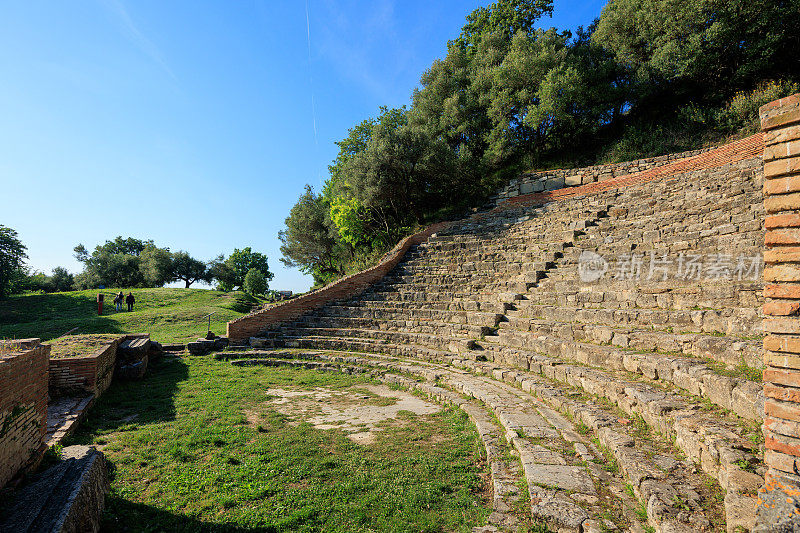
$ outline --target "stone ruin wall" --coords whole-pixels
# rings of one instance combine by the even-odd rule
[[[82,357],[57,358],[49,360],[49,392],[52,397],[67,396],[78,394],[94,394],[97,398],[110,386],[114,372],[118,345],[128,337],[122,336],[99,348],[94,354]]]
[[[16,351],[0,355],[0,489],[31,461],[35,462],[42,452],[47,420],[47,403],[48,363],[50,346],[31,342],[22,344]]]
[[[600,182],[619,177],[638,173],[681,160],[691,158],[711,150],[710,148],[696,150],[631,161],[572,169],[564,169],[530,172],[525,173],[516,178],[511,179],[492,199],[495,204],[511,198],[539,192],[548,191]]]

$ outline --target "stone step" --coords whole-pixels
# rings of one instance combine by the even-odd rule
[[[651,328],[659,330],[693,333],[720,334],[737,337],[760,337],[762,333],[761,323],[762,317],[760,310],[751,308],[702,309],[692,310],[650,309],[633,308],[623,309],[588,308],[589,307],[541,305],[532,300],[515,301],[518,316],[565,322],[571,321],[581,323],[620,327],[631,327],[643,329]]]
[[[711,368],[703,361],[677,356],[626,351],[607,346],[600,346],[543,336],[525,339],[524,346],[514,346],[508,336],[502,336],[493,343],[489,339],[481,341],[480,347],[491,348],[492,353],[513,353],[515,357],[523,356],[530,359],[545,360],[554,364],[562,363],[583,365],[639,375],[651,381],[672,385],[695,396],[701,397],[744,418],[759,421],[763,418],[763,407],[764,399],[761,383],[739,378],[722,375]]]
[[[355,356],[315,354],[310,357],[333,361],[343,361],[420,375],[481,401],[493,411],[520,458],[529,488],[533,516],[559,531],[598,531],[625,527],[624,521],[641,530],[636,507],[625,483],[643,503],[639,508],[646,510],[647,521],[661,531],[710,531],[712,524],[704,516],[706,508],[715,506],[709,485],[694,473],[694,466],[665,450],[669,447],[632,438],[628,429],[613,416],[597,408],[583,415],[595,421],[593,429],[603,450],[599,450],[594,443],[581,435],[581,430],[550,405],[546,405],[538,396],[562,408],[569,394],[553,394],[553,387],[545,388],[542,384],[534,391],[530,379],[522,379],[518,384],[507,371],[504,376],[495,372],[493,376],[514,383],[517,387],[487,378],[478,379],[473,373],[464,374],[445,366],[389,360],[375,355]],[[604,454],[612,454],[624,477],[624,481],[610,468],[600,466],[608,461]],[[536,396],[518,389],[520,385],[536,392]],[[617,521],[601,522],[602,518],[611,516]],[[489,366],[484,365],[477,373],[485,373]]]
[[[724,489],[743,495],[750,495],[763,481],[763,444],[759,444],[761,428],[757,422],[750,422],[718,409],[714,409],[699,402],[693,403],[681,396],[638,381],[625,381],[608,372],[569,364],[558,364],[543,356],[529,362],[529,371],[523,370],[521,358],[514,360],[510,353],[503,357],[495,353],[493,363],[483,363],[468,359],[453,364],[467,368],[488,368],[500,373],[506,372],[528,376],[540,375],[559,383],[566,383],[588,394],[604,399],[631,416],[639,417],[655,430],[674,442],[683,452],[707,473],[718,480]],[[521,370],[507,370],[514,365]]]
[[[581,284],[578,277],[566,279],[556,279],[555,275],[563,277],[562,269],[558,268],[536,287],[528,291],[528,299],[547,305],[614,308],[678,309],[682,310],[701,309],[715,309],[727,307],[745,307],[756,308],[762,305],[762,285],[755,283],[738,285],[731,283],[704,282],[700,284],[686,284],[638,285],[628,281],[607,283]]]
[[[286,328],[315,328],[338,329],[353,329],[419,332],[427,332],[437,334],[465,336],[471,338],[483,337],[494,333],[494,327],[489,325],[478,325],[438,321],[429,319],[409,318],[398,319],[382,318],[363,318],[332,316],[315,316],[304,318],[281,327]]]
[[[331,318],[335,317],[358,318],[393,319],[427,319],[442,322],[475,325],[489,325],[493,327],[498,325],[505,315],[501,313],[491,313],[463,311],[455,311],[435,309],[414,309],[390,307],[373,307],[338,305],[330,305],[306,316]]]
[[[679,448],[724,486],[739,493],[747,492],[763,472],[760,446],[752,441],[760,435],[757,424],[708,406],[699,401],[689,401],[677,394],[659,389],[640,381],[624,380],[610,373],[577,365],[564,364],[543,356],[535,356],[510,350],[496,351],[486,350],[491,363],[482,363],[474,358],[474,352],[466,353],[471,358],[462,359],[448,352],[411,345],[397,345],[345,338],[306,338],[295,339],[286,345],[293,347],[380,353],[398,357],[409,357],[437,363],[448,362],[470,369],[489,367],[502,373],[507,368],[529,369],[528,375],[536,374],[577,387],[608,401],[631,416],[639,417],[661,434],[675,441]],[[519,369],[507,371],[520,373]]]
[[[432,335],[442,339],[446,337],[456,339],[475,339],[490,335],[494,332],[494,328],[487,326],[445,323],[428,320],[387,320],[365,319],[346,319],[339,318],[332,320],[296,321],[279,327],[277,331],[289,334],[302,334],[312,329],[316,329],[333,332],[335,337],[340,333],[346,336],[356,336],[350,333],[358,332],[357,336],[370,336],[370,332],[381,332],[388,334],[414,335],[419,334]]]
[[[747,430],[752,431],[749,436],[757,435],[758,427],[743,428],[739,425],[720,416],[688,405],[678,397],[650,390],[638,383],[622,384],[605,379],[601,372],[585,371],[580,381],[575,379],[578,372],[565,372],[564,376],[546,371],[541,376],[551,375],[545,379],[534,372],[518,371],[472,360],[451,360],[452,365],[512,383],[565,410],[575,419],[592,428],[606,447],[613,450],[619,445],[616,435],[626,431],[617,426],[611,434],[601,430],[609,427],[618,417],[601,402],[609,400],[629,416],[646,423],[653,432],[660,433],[667,441],[671,441],[708,474],[717,480],[726,493],[724,502],[728,531],[734,531],[738,525],[749,530],[755,517],[755,492],[763,482],[763,461],[759,456],[759,447],[742,434]],[[623,445],[617,456],[623,470],[642,473],[641,467],[637,468],[637,455],[630,445]],[[586,391],[585,384],[593,384],[587,392],[601,400],[596,406],[590,399],[566,390],[562,382],[568,383],[578,392]],[[646,474],[638,478],[640,482],[651,477]]]
[[[289,327],[282,327],[276,332],[270,332],[264,337],[277,339],[282,338],[324,337],[360,339],[370,339],[378,342],[394,344],[404,344],[409,343],[425,345],[434,348],[456,352],[469,351],[474,345],[474,340],[441,333],[425,332],[421,326],[418,331],[402,331],[355,329],[308,327]]]
[[[501,338],[507,337],[513,340],[511,344],[522,347],[527,339],[538,336],[550,336],[576,342],[615,346],[621,349],[642,352],[657,352],[683,355],[697,358],[712,359],[734,368],[744,364],[753,368],[762,368],[762,340],[743,340],[735,337],[706,335],[694,333],[678,333],[601,325],[582,322],[568,322],[519,316],[513,311],[509,311],[498,332]]]
[[[439,310],[444,311],[494,313],[500,314],[504,313],[514,305],[510,303],[514,298],[502,298],[506,301],[479,301],[475,300],[439,301],[389,300],[371,300],[365,299],[353,299],[336,303],[336,305],[343,305],[353,307],[361,307],[366,309],[427,310]]]

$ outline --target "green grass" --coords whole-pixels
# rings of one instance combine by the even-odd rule
[[[296,369],[234,366],[208,358],[174,359],[156,363],[143,381],[115,383],[99,401],[68,444],[83,443],[102,446],[112,468],[111,493],[107,496],[103,527],[109,531],[465,531],[484,522],[489,510],[484,498],[480,464],[482,452],[478,435],[463,412],[452,407],[430,416],[403,415],[405,423],[388,423],[371,446],[354,445],[340,430],[318,430],[306,423],[295,424],[269,406],[268,387],[312,389],[316,387],[343,389],[369,382],[369,378]],[[244,412],[259,412],[258,423],[248,420]]]
[[[103,316],[97,316],[96,290],[44,294],[16,295],[0,301],[0,338],[15,338],[38,337],[47,340],[57,337],[76,327],[79,334],[94,333],[150,333],[153,339],[163,343],[190,341],[206,334],[208,321],[199,318],[213,312],[211,327],[216,334],[224,334],[226,322],[247,313],[257,301],[242,292],[228,293],[199,289],[164,288],[152,289],[132,289],[137,301],[132,312],[114,312],[113,294],[122,290],[126,295],[129,289],[117,289],[109,288],[102,291],[106,296]]]

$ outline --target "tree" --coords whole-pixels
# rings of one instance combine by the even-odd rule
[[[54,292],[62,292],[72,290],[74,283],[74,276],[63,267],[57,267],[52,270],[52,275],[49,279],[49,283]]]
[[[257,252],[253,252],[250,246],[240,250],[236,248],[226,261],[235,275],[234,287],[242,287],[244,283],[244,278],[251,269],[259,270],[267,281],[271,280],[275,276],[269,271],[268,260],[267,256]]]
[[[187,252],[180,251],[172,254],[171,275],[172,280],[180,280],[185,282],[185,288],[189,288],[191,284],[197,281],[203,281],[210,282],[211,280],[207,264],[190,256]]]
[[[24,261],[27,257],[26,248],[19,239],[16,231],[6,226],[0,225],[0,298],[3,298],[16,291],[19,284],[25,277],[25,266]]]
[[[173,257],[168,248],[159,248],[149,242],[141,253],[139,268],[146,285],[150,287],[160,287],[169,282],[173,281],[175,278],[173,274]]]
[[[84,246],[80,244],[74,248],[76,260],[83,261],[87,277],[99,285],[104,285],[110,287],[139,287],[148,285],[140,268],[141,264],[141,254],[149,247],[154,246],[152,241],[145,241],[133,238],[123,238],[119,236],[112,241],[107,241],[102,245],[98,245],[90,255]]]
[[[264,275],[259,269],[251,268],[247,273],[244,280],[243,287],[244,291],[252,295],[260,295],[265,293],[268,289],[267,281]]]
[[[221,254],[211,261],[209,265],[209,274],[212,280],[216,280],[217,283],[216,288],[221,291],[228,292],[232,291],[236,286],[236,282],[237,278],[236,274],[227,261],[223,253]]]
[[[618,62],[630,71],[637,81],[637,90],[640,96],[670,94],[688,98],[697,96],[704,100],[725,98],[742,89],[750,89],[763,80],[788,77],[796,79],[800,68],[800,27],[796,24],[782,24],[776,21],[796,20],[800,9],[797,0],[613,0],[604,7],[593,40],[615,54]]]
[[[285,221],[286,229],[279,232],[278,237],[282,244],[280,248],[282,255],[280,262],[289,267],[298,267],[302,272],[313,275],[315,284],[323,284],[344,274],[343,262],[351,255],[351,249],[340,241],[337,230],[330,217],[330,206],[328,201],[320,195],[316,195],[309,185],[291,210]]]
[[[171,255],[168,248],[159,248],[150,240],[143,240],[118,236],[113,240],[97,246],[91,254],[81,243],[74,248],[75,258],[84,264],[84,271],[76,279],[76,284],[88,288],[102,285],[109,287],[159,287],[172,280],[171,267]]]
[[[487,6],[476,9],[467,16],[467,23],[462,29],[461,36],[451,43],[462,47],[477,45],[485,36],[492,34],[500,34],[504,39],[508,40],[519,32],[529,34],[534,31],[536,22],[545,14],[551,15],[553,11],[553,0],[500,0]]]
[[[245,277],[252,268],[260,271],[267,282],[273,278],[274,274],[269,271],[268,260],[266,256],[258,252],[253,252],[249,246],[243,249],[234,249],[234,252],[226,259],[222,254],[210,263],[210,278],[218,281],[218,289],[228,291],[243,287]]]

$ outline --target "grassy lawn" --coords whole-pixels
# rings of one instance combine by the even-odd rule
[[[338,391],[369,383],[369,378],[284,368],[237,367],[209,358],[174,358],[155,364],[142,382],[117,382],[98,402],[71,442],[99,445],[114,468],[104,521],[105,531],[465,531],[483,522],[489,512],[483,491],[480,440],[463,412],[453,408],[418,416],[403,410],[399,419],[386,425],[372,445],[356,445],[339,429],[323,430],[277,412],[266,391],[270,388],[308,390],[319,386]]]
[[[76,334],[97,333],[150,333],[153,339],[163,343],[190,341],[205,335],[208,325],[207,320],[198,320],[203,316],[213,312],[211,327],[216,334],[224,334],[226,322],[247,313],[256,302],[252,297],[240,292],[229,293],[199,289],[164,288],[154,289],[132,289],[136,300],[133,312],[114,312],[113,294],[122,290],[127,295],[128,289],[107,288],[102,291],[106,296],[103,316],[98,316],[95,299],[98,291],[94,290],[47,294],[19,295],[0,300],[0,338],[14,338],[37,337],[47,340],[57,337],[76,327]]]

